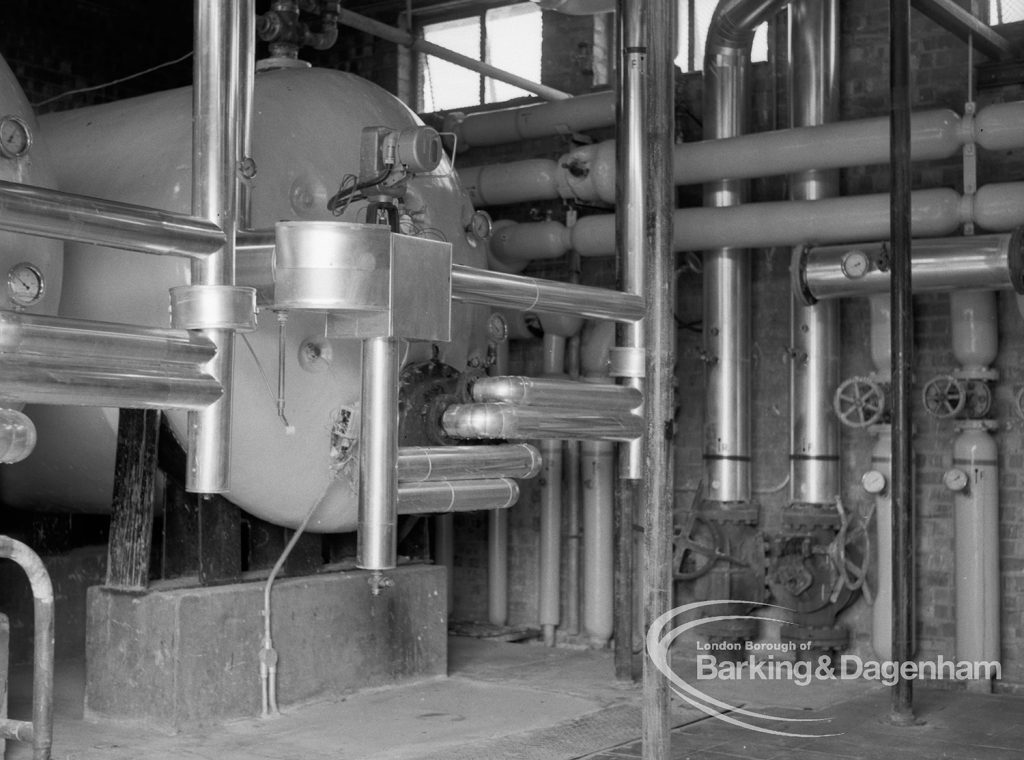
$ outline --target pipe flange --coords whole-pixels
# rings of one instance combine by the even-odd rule
[[[241,286],[191,285],[174,287],[170,291],[171,326],[176,329],[192,330],[215,329],[224,329],[250,333],[256,329],[256,288]]]
[[[998,430],[999,426],[998,421],[989,419],[971,419],[958,421],[954,426],[955,432],[974,431],[978,431],[993,432]]]
[[[699,508],[699,514],[701,518],[712,522],[751,525],[758,525],[760,518],[760,511],[759,506],[743,502],[730,503],[724,502],[704,501]]]

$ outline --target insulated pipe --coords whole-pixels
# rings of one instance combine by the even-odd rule
[[[10,735],[25,741],[31,741],[33,748],[33,760],[50,760],[52,744],[54,657],[54,596],[51,580],[42,561],[34,551],[21,542],[6,536],[0,536],[0,558],[10,559],[19,565],[26,573],[32,590],[34,610],[34,630],[32,720],[29,727],[18,721],[18,732]],[[0,727],[15,722],[0,720]]]
[[[563,283],[488,271],[462,265],[452,265],[452,298],[456,301],[511,308],[522,311],[536,311],[626,322],[634,322],[641,318],[643,311],[643,299],[635,295],[601,288]]]
[[[380,572],[396,566],[396,512],[399,398],[399,344],[398,339],[379,337],[364,340],[362,355],[362,400],[359,466],[360,473],[357,554],[357,567],[375,572],[374,594],[380,592]]]
[[[592,648],[605,648],[613,633],[613,541],[614,444],[602,441],[583,441],[581,445],[581,460],[583,488],[583,629]]]
[[[519,497],[519,485],[513,480],[501,477],[471,480],[446,481],[442,480],[413,483],[399,483],[397,489],[397,514],[429,514],[506,509],[515,504]]]
[[[912,240],[911,267],[914,293],[953,291],[967,289],[1011,289],[1024,294],[1024,229],[1019,228],[1012,233]],[[802,249],[794,257],[794,291],[807,304],[820,300],[887,293],[890,286],[890,273],[888,269],[889,247],[886,242],[855,246],[845,245]],[[879,267],[884,262],[885,270]]]
[[[998,320],[996,295],[993,291],[970,290],[960,290],[950,294],[951,329],[952,345],[954,357],[960,366],[960,370],[966,377],[977,376],[989,371],[998,353]]]
[[[871,426],[870,431],[877,436],[871,457],[871,469],[862,476],[862,483],[866,491],[875,495],[874,522],[876,530],[877,568],[874,584],[874,599],[872,607],[872,647],[877,658],[882,661],[890,661],[892,656],[892,546],[891,456],[892,451],[891,426],[887,424]]]
[[[0,229],[69,241],[95,244],[152,254],[204,258],[214,254],[224,243],[224,233],[215,222],[191,216],[0,180]]]
[[[480,61],[468,57],[414,36],[408,32],[387,25],[348,10],[341,9],[338,19],[339,23],[380,38],[441,59],[499,81],[507,83],[519,88],[538,95],[546,100],[553,101],[565,100],[572,96],[556,89],[529,80]]]
[[[1000,660],[999,484],[998,447],[990,431],[995,424],[984,420],[966,420],[957,425],[959,433],[953,446],[953,470],[946,473],[945,482],[954,492],[956,579],[956,656],[959,661],[992,662]],[[991,691],[991,681],[967,684],[970,690]]]
[[[840,376],[838,304],[829,302],[807,305],[791,296],[791,344],[794,354],[790,367],[790,503],[832,505],[839,496],[839,431],[831,400]],[[794,126],[803,127],[835,121],[839,116],[838,53],[839,16],[836,0],[795,0],[790,5],[790,40],[789,73],[792,105],[791,120]],[[790,177],[790,197],[796,200],[817,200],[837,195],[839,190],[838,173],[815,168]]]
[[[226,0],[195,0],[193,121],[192,215],[223,226],[225,233],[224,245],[218,252],[202,260],[192,260],[191,282],[193,286],[233,286],[235,282],[235,233],[239,226],[238,172],[246,156],[242,155],[242,138],[251,132],[247,124],[252,114],[241,109],[253,99],[244,89],[252,84],[247,72],[255,53],[254,36],[241,30],[254,22],[253,0],[236,3]],[[217,327],[200,331],[217,346],[217,355],[208,368],[212,375],[224,385],[225,393],[218,401],[202,410],[188,412],[186,490],[201,493],[221,493],[230,490],[228,479],[230,448],[232,371],[234,350],[234,332],[229,329]]]
[[[490,478],[532,478],[539,472],[541,464],[540,454],[534,446],[521,443],[504,445],[478,446],[403,447],[398,450],[397,467],[397,479],[400,484],[425,481],[476,480]]]
[[[777,201],[722,208],[678,208],[673,215],[673,251],[680,252],[727,246],[758,248],[835,244],[888,239],[890,230],[888,194],[874,194],[810,201]],[[972,221],[990,232],[1010,231],[1024,224],[1024,182],[992,183],[981,188],[973,200],[950,189],[915,190],[912,197],[911,220],[913,235],[921,237],[936,237],[954,234],[961,224]],[[504,228],[500,254],[504,260],[514,261],[557,256],[573,249],[585,257],[614,255],[614,217],[610,215],[591,215],[580,219],[571,230],[555,222],[523,223]],[[535,238],[531,224],[550,225],[546,235],[553,249],[536,252],[529,245]]]
[[[488,516],[488,619],[491,624],[503,628],[508,623],[508,547],[509,541],[508,512],[504,510],[490,510]],[[495,348],[495,360],[489,371],[498,375],[507,374],[509,367],[509,341],[506,339],[497,341]]]
[[[638,408],[643,400],[638,389],[611,385],[600,385],[556,378],[534,378],[518,376],[497,376],[478,379],[472,386],[471,393],[473,400],[481,402],[508,402],[522,405],[545,406],[555,406],[565,410],[616,412],[629,411]]]
[[[540,441],[542,464],[540,479],[539,582],[539,620],[545,645],[552,647],[556,644],[555,632],[561,621],[562,492],[563,470],[562,441],[549,439]],[[543,370],[545,375],[562,375],[564,371],[566,337],[546,331],[543,338]],[[500,382],[495,390],[524,389],[525,385],[507,382],[508,378],[491,378]],[[480,395],[487,396],[486,387]]]
[[[891,135],[890,140],[892,194],[890,212],[890,238],[892,242],[891,331],[893,356],[892,455],[893,612],[892,659],[901,663],[912,660],[914,644],[914,558],[913,523],[914,503],[911,393],[914,360],[913,343],[913,319],[910,258],[911,238],[913,233],[910,164],[910,0],[889,0],[889,34]],[[910,679],[898,679],[892,690],[892,721],[906,725],[913,721],[912,701],[913,683]]]
[[[615,122],[616,92],[603,91],[551,102],[470,114],[452,113],[445,118],[444,131],[455,133],[458,147],[465,148],[502,144],[551,135],[566,134],[613,126]]]
[[[500,439],[509,440],[532,439],[569,439],[630,441],[642,435],[642,419],[637,415],[626,413],[600,415],[551,407],[532,407],[493,402],[466,404],[453,404],[443,412],[442,427],[446,435],[459,439]]]

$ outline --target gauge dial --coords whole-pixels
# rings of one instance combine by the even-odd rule
[[[474,212],[471,218],[469,226],[469,230],[474,235],[481,240],[486,240],[491,236],[493,225],[492,219],[486,211],[479,210]]]
[[[880,494],[885,490],[886,484],[886,476],[881,472],[877,470],[871,470],[864,473],[861,480],[864,490],[872,494]]]
[[[870,261],[866,253],[860,250],[854,250],[850,251],[843,256],[841,266],[844,275],[850,279],[858,279],[864,276],[867,272],[870,265]]]
[[[15,265],[9,270],[7,278],[7,290],[10,300],[18,306],[25,307],[36,304],[41,300],[44,290],[44,279],[40,270],[30,263],[24,262]]]
[[[0,155],[13,159],[21,158],[28,153],[32,143],[31,132],[26,122],[18,116],[7,115],[0,118]]]
[[[963,470],[956,468],[947,471],[943,476],[943,482],[949,490],[956,492],[960,492],[965,490],[968,484],[968,476]]]

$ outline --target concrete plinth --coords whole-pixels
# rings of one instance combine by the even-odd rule
[[[244,716],[259,716],[261,709],[259,655],[263,633],[263,581],[215,587],[157,590],[136,596],[98,587],[89,588],[86,648],[86,715],[140,720],[171,729]],[[446,673],[446,574],[443,567],[409,566],[388,573],[395,585],[372,597],[365,572],[346,572],[277,581],[274,586],[272,611],[273,641],[278,654],[278,703],[282,708],[301,701]]]

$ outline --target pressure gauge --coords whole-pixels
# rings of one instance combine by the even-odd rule
[[[5,115],[0,120],[0,155],[7,158],[14,159],[21,158],[27,154],[32,144],[31,132],[26,122],[18,116],[12,115]]]
[[[960,492],[965,490],[968,484],[968,476],[964,471],[958,468],[954,468],[945,472],[943,476],[943,482],[949,490],[956,492]]]
[[[872,494],[879,494],[883,492],[886,486],[886,476],[881,472],[877,470],[871,470],[864,473],[861,480],[862,485],[865,491]]]
[[[12,266],[7,275],[7,290],[10,300],[16,305],[22,307],[32,306],[41,300],[44,290],[44,279],[40,270],[30,263],[24,262]]]
[[[480,240],[486,240],[491,236],[493,225],[491,217],[486,211],[478,210],[473,213],[468,228],[470,232]]]
[[[850,279],[861,279],[867,272],[870,265],[870,260],[865,252],[854,248],[843,256],[841,263],[841,268],[844,275]]]

